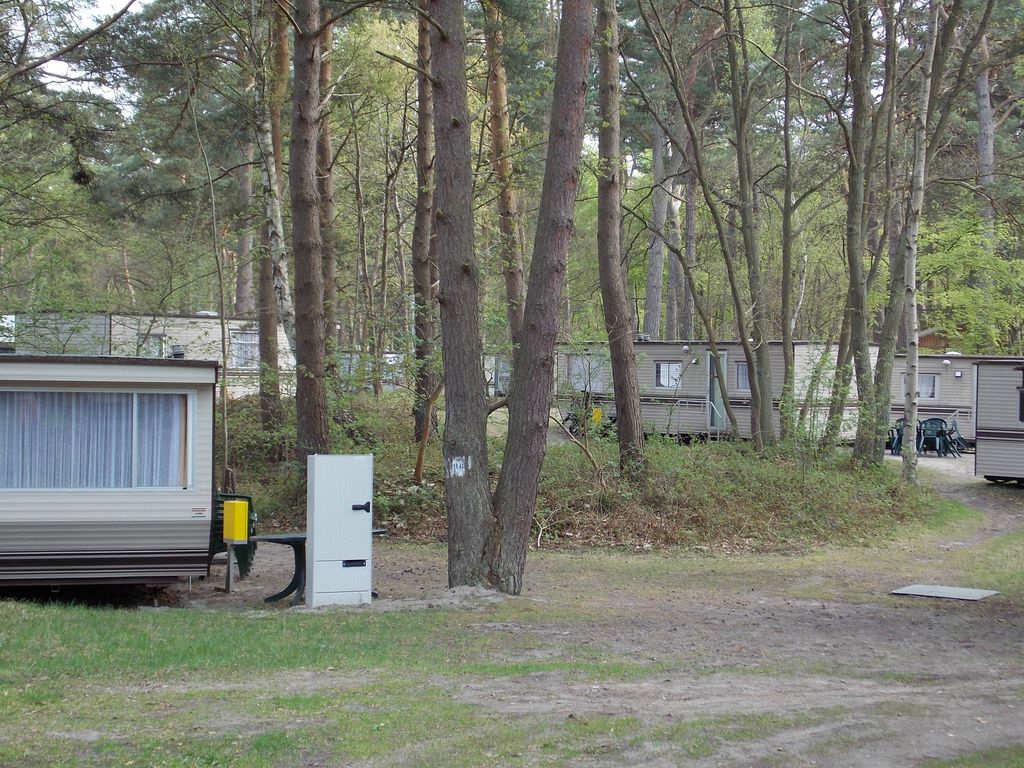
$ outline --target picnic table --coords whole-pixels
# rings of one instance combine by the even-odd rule
[[[265,598],[264,602],[269,603],[278,601],[292,594],[291,604],[296,605],[303,599],[306,576],[306,561],[305,548],[307,536],[307,531],[286,533],[261,534],[250,537],[250,541],[273,543],[289,546],[293,549],[294,563],[294,571],[291,579],[288,584],[283,590]]]
[[[291,605],[298,605],[303,599],[306,580],[306,550],[307,532],[302,530],[297,532],[265,534],[261,534],[250,537],[250,541],[274,543],[292,547],[294,559],[294,571],[289,583],[279,592],[264,598],[264,602],[269,603],[276,602],[292,594]],[[372,529],[372,535],[378,537],[387,535],[387,530],[383,528]]]

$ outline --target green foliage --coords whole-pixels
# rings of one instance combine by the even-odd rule
[[[982,219],[965,206],[960,216],[942,218],[924,223],[920,237],[919,280],[921,287],[919,300],[924,307],[922,326],[937,328],[946,335],[953,349],[970,354],[1020,353],[1021,347],[1014,348],[1010,340],[1011,329],[1019,328],[1024,318],[1024,261],[1006,258],[1010,242],[1005,228],[998,232],[995,242],[988,242]]]
[[[541,479],[532,536],[540,546],[572,547],[580,545],[612,546],[638,550],[679,546],[695,546],[725,550],[786,551],[829,542],[863,542],[887,533],[897,524],[919,517],[933,503],[927,494],[907,487],[887,467],[868,469],[853,467],[845,456],[820,457],[815,449],[780,446],[768,456],[757,456],[749,444],[729,442],[685,445],[654,437],[648,441],[649,468],[643,483],[635,486],[617,476],[618,456],[613,434],[602,437],[602,429],[591,430],[588,446],[598,464],[597,470],[575,444],[550,444]],[[446,532],[442,459],[437,434],[427,443],[424,483],[412,482],[418,447],[411,439],[411,399],[403,392],[392,392],[377,400],[367,393],[337,397],[332,403],[332,451],[375,455],[375,523],[397,535],[422,540],[444,539]],[[253,494],[264,530],[304,526],[301,469],[286,459],[294,438],[292,423],[275,433],[261,428],[255,398],[233,402],[231,409],[233,454],[239,477],[239,492]],[[503,440],[493,438],[488,453],[493,468],[501,467]]]

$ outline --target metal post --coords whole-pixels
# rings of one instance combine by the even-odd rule
[[[227,550],[227,567],[225,587],[225,592],[230,593],[233,591],[233,567],[234,557],[233,544],[229,542],[226,544]]]

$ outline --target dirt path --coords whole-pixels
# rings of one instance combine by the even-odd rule
[[[531,637],[537,655],[568,656],[588,651],[656,664],[661,673],[641,680],[586,683],[561,673],[458,681],[451,694],[459,700],[503,714],[543,713],[554,722],[600,716],[633,717],[656,730],[694,721],[707,722],[711,734],[735,722],[751,723],[747,737],[720,741],[711,756],[680,757],[678,740],[609,743],[580,766],[911,766],[1001,746],[1024,745],[1024,606],[1002,596],[978,603],[891,597],[889,589],[918,581],[956,577],[943,560],[1024,527],[1024,488],[992,486],[973,477],[973,456],[957,460],[925,458],[921,477],[944,495],[982,510],[985,522],[959,539],[930,541],[922,550],[885,551],[810,557],[791,568],[771,560],[685,557],[671,558],[532,553],[523,600],[535,601],[543,618],[516,623],[482,621],[474,630],[496,636],[495,648],[516,648],[513,638]],[[443,549],[382,541],[375,548],[375,586],[381,597],[368,610],[403,610],[428,607],[480,607],[501,597],[473,591],[447,592]],[[195,607],[262,608],[260,598],[284,585],[291,571],[289,549],[263,545],[253,575],[230,597],[214,591],[223,571],[182,598]]]

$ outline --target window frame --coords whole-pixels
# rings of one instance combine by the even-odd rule
[[[102,387],[93,388],[13,386],[2,386],[0,393],[7,392],[45,393],[50,392],[71,393],[132,394],[131,455],[131,485],[126,487],[18,488],[0,488],[0,494],[35,493],[74,493],[78,494],[113,493],[182,493],[194,491],[196,487],[195,467],[196,411],[197,391],[190,389],[167,388],[139,389]],[[165,394],[185,397],[185,485],[161,486],[135,486],[137,466],[136,448],[138,428],[138,398],[140,394]]]
[[[749,368],[746,361],[734,361],[735,369],[734,367],[736,386],[736,391],[738,392],[751,393],[750,383]],[[740,370],[743,370],[746,383],[745,387],[742,385],[740,375]]]
[[[938,373],[924,373],[918,372],[918,379],[919,384],[918,391],[919,391],[918,400],[922,400],[935,401],[939,400],[940,390],[940,377]],[[926,376],[931,377],[934,381],[933,393],[930,397],[920,394],[921,387],[920,386],[921,379]],[[907,373],[901,373],[901,385],[902,397],[905,399],[908,393],[907,388]]]
[[[162,333],[145,333],[139,332],[137,335],[136,347],[137,351],[136,356],[148,359],[160,359],[164,358],[166,352],[165,347],[166,336]],[[147,345],[155,342],[158,346],[158,355],[152,355],[144,354]]]
[[[258,371],[260,367],[259,344],[259,333],[258,329],[247,328],[245,329],[229,329],[229,367],[234,370],[247,371]],[[255,356],[250,358],[254,361],[254,365],[237,365],[235,362],[237,358],[235,345],[236,339],[247,349],[251,350],[255,348]],[[239,337],[243,335],[248,336],[253,338],[243,340]]]
[[[654,387],[658,389],[665,389],[678,390],[682,384],[682,378],[684,370],[684,363],[680,360],[654,360]],[[677,375],[674,383],[662,384],[661,381],[660,370],[662,366],[677,366]],[[669,379],[671,382],[671,375]]]

